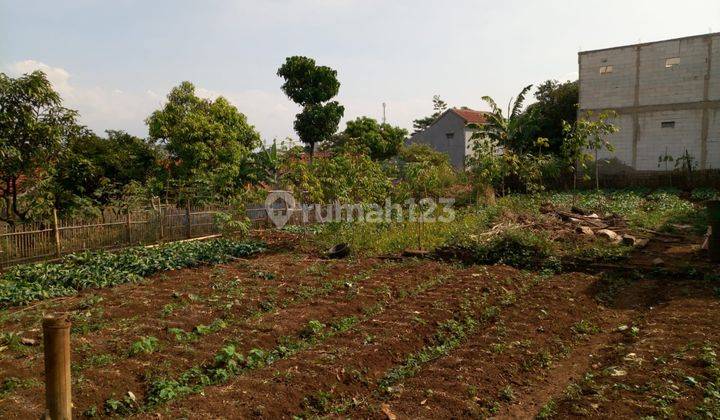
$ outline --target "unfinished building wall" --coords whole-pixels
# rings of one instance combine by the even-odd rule
[[[720,168],[720,134],[718,124],[718,110],[720,106],[720,33],[704,35],[579,53],[580,93],[580,112],[614,110],[619,114],[614,123],[622,130],[609,139],[616,149],[614,153],[603,152],[598,155],[611,161],[603,167],[605,172],[638,171],[661,171],[674,169],[674,161],[667,164],[658,160],[669,155],[673,160],[689,155],[699,169]]]

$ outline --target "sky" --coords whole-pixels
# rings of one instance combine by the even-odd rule
[[[439,94],[450,106],[488,109],[481,98],[488,95],[505,104],[525,86],[549,79],[576,80],[578,71],[577,52],[581,51],[720,31],[720,0],[707,0],[541,1],[309,0],[105,0],[0,0],[0,71],[14,77],[38,69],[45,71],[67,107],[80,111],[80,122],[100,134],[109,129],[122,129],[139,136],[147,136],[146,118],[163,104],[171,88],[186,80],[195,84],[199,96],[212,98],[223,95],[245,114],[268,144],[274,139],[296,138],[292,123],[299,108],[284,95],[276,71],[288,55],[305,55],[337,70],[341,86],[337,100],[346,107],[344,122],[362,115],[382,119],[382,102],[387,104],[387,122],[411,130],[412,120],[432,113],[432,95]]]

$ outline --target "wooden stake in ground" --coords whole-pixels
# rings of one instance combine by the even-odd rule
[[[61,241],[59,227],[59,222],[57,213],[57,209],[53,209],[53,229],[55,245],[55,253],[58,258],[62,255],[61,246]]]
[[[58,420],[72,420],[71,383],[70,338],[70,329],[71,323],[67,314],[53,314],[45,316],[42,323],[43,329],[45,372],[46,404],[45,419]]]

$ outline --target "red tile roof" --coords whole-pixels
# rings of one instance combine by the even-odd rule
[[[486,116],[487,112],[483,111],[479,111],[467,108],[452,108],[451,110],[464,119],[468,123],[483,124],[487,122]]]

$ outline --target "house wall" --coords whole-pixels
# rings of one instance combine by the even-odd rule
[[[459,170],[464,168],[466,144],[465,121],[463,118],[453,112],[446,112],[438,120],[425,130],[419,133],[415,133],[410,139],[409,143],[416,143],[427,144],[437,151],[447,154],[452,165]],[[448,133],[452,133],[452,138],[448,138]]]
[[[598,157],[613,159],[603,170],[614,172],[633,170],[638,171],[665,171],[665,164],[658,165],[658,158],[666,154],[678,159],[687,151],[697,163],[699,169],[720,168],[720,33],[579,53],[580,93],[580,112],[591,110],[597,112],[611,108],[619,114],[613,122],[622,130],[608,139],[616,147],[613,153],[601,152]],[[667,68],[666,59],[676,57],[680,59],[679,65]],[[601,74],[600,67],[613,65],[612,73]],[[675,163],[668,163],[668,169],[673,169]],[[666,126],[674,122],[674,127]]]

